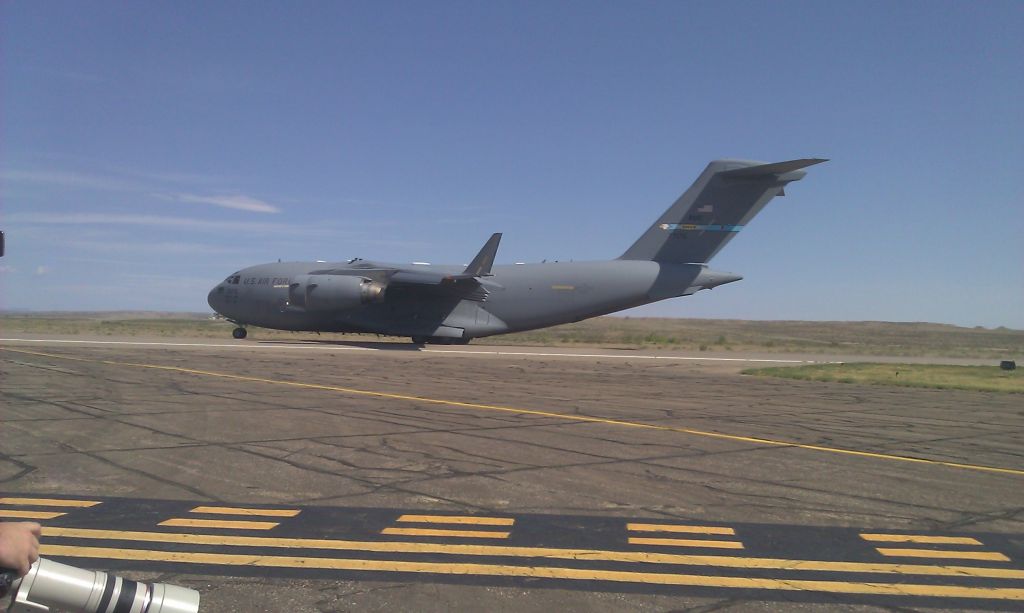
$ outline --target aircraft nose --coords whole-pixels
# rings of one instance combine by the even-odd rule
[[[223,284],[219,284],[210,291],[208,295],[208,303],[214,311],[219,312],[223,301],[223,296],[224,288]]]

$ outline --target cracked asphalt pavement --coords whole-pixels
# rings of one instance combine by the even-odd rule
[[[1024,534],[1024,401],[1017,395],[832,384],[742,376],[743,363],[529,355],[446,354],[382,348],[358,352],[319,343],[313,352],[246,341],[260,350],[230,350],[198,342],[193,346],[139,346],[0,343],[0,492],[6,496],[181,501],[229,506],[368,509],[474,516],[531,516],[655,521],[683,525],[757,525],[758,539],[771,542],[774,526],[787,535],[807,533],[800,559],[846,560],[841,540],[814,542],[819,529],[979,536],[986,545],[1009,553],[1009,568],[1021,569]],[[802,598],[795,592],[612,584],[598,580],[579,582],[395,573],[233,572],[232,568],[126,565],[129,576],[180,583],[201,590],[204,611],[478,610],[499,611],[741,610],[816,609],[842,610],[1007,608],[998,602],[894,598],[841,593]],[[622,549],[625,539],[598,532],[585,547]],[[337,531],[313,521],[299,532],[311,540]],[[573,545],[553,521],[543,544]],[[110,517],[87,527],[125,529]]]

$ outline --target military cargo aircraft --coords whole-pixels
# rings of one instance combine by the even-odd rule
[[[246,338],[246,325],[295,331],[367,333],[410,337],[414,343],[465,344],[471,339],[574,322],[670,298],[684,296],[742,279],[740,275],[709,269],[708,263],[774,196],[783,196],[786,184],[804,178],[804,168],[827,160],[801,159],[775,163],[729,160],[713,160],[696,180],[618,259],[603,261],[494,265],[501,234],[493,234],[468,266],[386,263],[355,258],[344,262],[279,262],[252,266],[231,274],[208,294],[208,302],[213,309],[235,325],[234,339]]]

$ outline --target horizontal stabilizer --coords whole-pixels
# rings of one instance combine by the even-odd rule
[[[467,267],[463,273],[472,277],[487,276],[491,276],[491,269],[495,260],[496,254],[502,235],[501,233],[494,233]]]
[[[719,176],[730,178],[753,177],[760,177],[783,174],[787,173],[820,163],[828,161],[827,159],[811,158],[807,158],[774,163],[764,164],[729,170],[719,172]]]

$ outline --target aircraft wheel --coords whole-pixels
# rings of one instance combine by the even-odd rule
[[[428,338],[423,336],[412,336],[411,339],[413,344],[420,345],[424,345],[428,342]]]
[[[242,339],[246,338],[247,334],[247,330],[242,327],[238,327],[233,330],[232,334],[233,338],[238,339]]]

